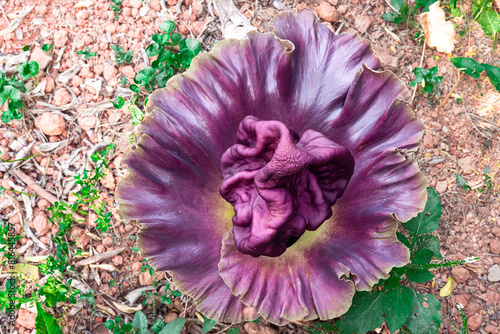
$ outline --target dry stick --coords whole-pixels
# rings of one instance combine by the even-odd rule
[[[26,234],[26,236],[30,238],[36,245],[45,250],[48,250],[47,246],[43,243],[34,235],[29,226],[26,225],[26,222],[23,216],[22,208],[19,202],[12,196],[8,193],[5,193],[4,196],[8,199],[9,199],[15,210],[18,214],[21,222],[22,223],[22,227]]]
[[[16,169],[11,172],[11,173],[15,174],[18,178],[28,186],[29,186],[39,195],[47,200],[52,204],[53,204],[59,200],[53,195],[44,189],[39,185],[30,177],[20,170]],[[84,218],[76,213],[73,213],[72,216],[75,220],[80,221],[85,221],[85,218]]]
[[[450,91],[449,92],[445,98],[440,104],[439,107],[441,107],[446,104],[447,101],[458,85],[461,79],[461,73],[459,69],[458,72],[458,77],[457,81]]]
[[[122,247],[117,249],[98,254],[90,257],[86,259],[80,261],[75,264],[76,268],[91,264],[111,258],[120,253],[126,249],[126,247]]]
[[[422,67],[425,51],[426,45],[426,41],[424,38],[424,41],[422,53],[420,64],[420,67]],[[414,99],[418,85],[418,83],[417,83],[414,88],[411,100],[413,106],[414,102]]]

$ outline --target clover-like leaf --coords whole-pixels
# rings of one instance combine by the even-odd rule
[[[175,24],[173,21],[167,20],[168,21],[164,21],[159,25],[158,29],[168,34],[175,28]]]

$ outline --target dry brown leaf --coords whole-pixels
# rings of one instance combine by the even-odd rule
[[[89,0],[82,0],[80,1],[76,4],[75,4],[73,8],[76,8],[89,7],[93,5],[93,1]]]
[[[142,305],[139,304],[138,306],[134,307],[132,307],[115,302],[113,302],[113,304],[120,312],[125,313],[131,314],[136,312],[142,310]]]
[[[39,279],[40,278],[38,268],[37,266],[29,264],[16,264],[14,267],[14,272],[23,274],[23,276],[29,279],[35,280],[35,281]]]
[[[91,268],[95,268],[110,271],[118,271],[118,269],[114,266],[110,264],[97,264],[95,265],[91,264],[90,266]]]
[[[429,11],[420,15],[420,22],[425,33],[426,42],[429,47],[434,47],[437,51],[445,53],[451,53],[454,48],[455,31],[453,23],[445,20],[445,13],[439,6],[439,1],[429,7]]]

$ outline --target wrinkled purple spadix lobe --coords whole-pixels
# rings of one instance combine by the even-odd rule
[[[315,230],[332,215],[332,207],[344,191],[353,173],[355,160],[347,149],[327,138],[321,133],[311,130],[304,131],[300,137],[280,121],[264,121],[252,116],[247,116],[239,125],[236,143],[225,152],[220,160],[223,179],[220,189],[221,196],[233,205],[235,213],[233,220],[233,230],[236,247],[241,253],[257,256],[263,255],[273,257],[279,256],[285,252],[290,239],[296,240],[307,230]]]

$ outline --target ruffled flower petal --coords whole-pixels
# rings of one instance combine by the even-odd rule
[[[212,52],[201,55],[194,60],[189,71],[172,79],[167,88],[157,91],[150,96],[146,118],[138,128],[136,147],[127,153],[123,161],[129,168],[128,174],[118,187],[117,196],[120,200],[120,211],[123,218],[136,220],[144,225],[138,240],[141,255],[150,260],[156,270],[172,270],[174,281],[181,291],[193,297],[200,311],[210,318],[232,322],[251,320],[257,317],[255,310],[244,305],[234,296],[218,274],[217,264],[220,258],[221,242],[224,233],[230,229],[233,211],[230,205],[221,198],[218,191],[222,179],[218,162],[226,149],[234,143],[239,123],[246,115],[254,113],[266,114],[269,110],[283,113],[283,103],[290,71],[290,54],[292,46],[275,38],[272,34],[253,33],[248,40],[229,40],[219,43]],[[262,74],[254,69],[262,69]]]

